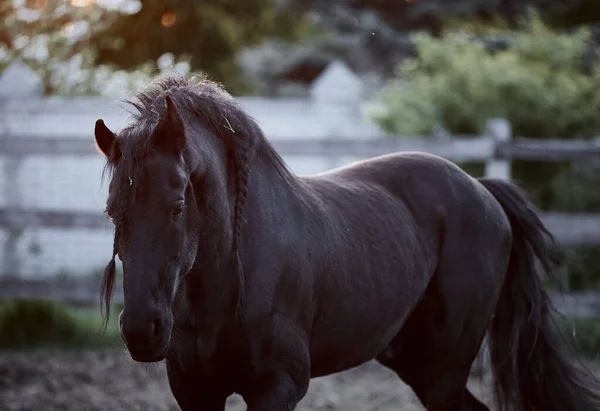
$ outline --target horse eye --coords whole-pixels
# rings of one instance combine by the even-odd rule
[[[183,211],[183,203],[176,204],[172,211],[172,215],[173,217],[177,217],[181,215]]]

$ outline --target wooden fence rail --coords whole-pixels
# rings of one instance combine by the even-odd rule
[[[480,136],[425,137],[421,136],[392,136],[368,139],[331,138],[285,139],[273,138],[272,142],[278,152],[284,156],[306,156],[332,158],[366,158],[401,151],[420,151],[440,156],[455,162],[485,162],[485,176],[506,179],[511,178],[511,160],[576,161],[600,161],[600,138],[588,140],[573,140],[512,138],[510,123],[502,119],[493,119],[488,122],[485,133]],[[12,159],[13,175],[17,172],[21,159],[32,155],[55,156],[100,156],[92,138],[60,137],[42,138],[20,134],[0,133],[0,154]],[[53,228],[106,228],[108,223],[105,217],[99,213],[71,211],[48,211],[23,209],[17,203],[0,210],[0,227],[14,229],[31,226]],[[568,246],[600,246],[600,214],[573,215],[556,213],[544,213],[542,218],[561,245]]]

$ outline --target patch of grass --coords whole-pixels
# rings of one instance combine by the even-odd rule
[[[88,308],[75,308],[48,300],[37,300],[17,299],[0,303],[0,349],[26,349],[47,347],[68,348],[88,348],[121,347],[117,321],[118,315],[113,315],[120,308],[116,306],[106,331],[102,329],[100,313],[98,309]]]

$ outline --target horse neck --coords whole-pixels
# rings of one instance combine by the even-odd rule
[[[312,210],[311,197],[308,193],[302,180],[290,173],[284,176],[268,160],[261,156],[257,156],[250,169],[247,203],[245,209],[245,224],[242,235],[257,239],[272,235],[273,229],[277,230],[301,224]]]

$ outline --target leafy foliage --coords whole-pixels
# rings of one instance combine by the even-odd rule
[[[94,35],[91,44],[97,50],[96,62],[100,64],[111,63],[122,69],[130,70],[150,61],[156,61],[162,54],[169,52],[179,56],[187,56],[193,70],[200,70],[206,73],[213,79],[224,83],[228,90],[235,92],[245,91],[246,86],[239,78],[239,69],[234,59],[238,51],[248,46],[257,45],[266,38],[277,37],[292,40],[297,39],[310,32],[310,22],[288,11],[278,9],[273,0],[246,0],[242,2],[234,0],[150,0],[142,2],[142,8],[135,14],[118,16],[109,26]]]
[[[41,76],[47,94],[75,95],[99,93],[113,95],[137,89],[146,84],[162,71],[174,69],[183,74],[191,70],[223,82],[231,93],[252,92],[252,87],[241,79],[236,58],[238,52],[248,46],[258,44],[268,38],[299,39],[312,35],[312,26],[309,20],[277,8],[274,0],[249,0],[242,2],[229,0],[209,1],[179,0],[175,1],[155,0],[141,2],[137,0],[123,0],[116,6],[108,6],[92,0],[13,0],[0,3],[0,71],[14,60],[22,60]],[[107,90],[111,83],[116,85]]]
[[[504,50],[489,53],[468,28],[449,31],[438,38],[425,34],[416,35],[417,55],[400,66],[396,77],[387,84],[379,97],[384,108],[371,113],[372,119],[390,133],[428,135],[436,124],[456,134],[481,134],[487,120],[494,117],[507,118],[512,124],[514,135],[536,138],[588,139],[600,132],[600,63],[590,64],[587,58],[591,35],[584,29],[564,34],[554,31],[544,24],[537,14],[532,14],[528,19],[521,22],[519,30],[509,32],[506,26],[499,25],[488,29],[486,34],[501,37],[510,36],[511,46]],[[576,165],[557,163],[514,161],[513,176],[527,190],[540,208],[548,210],[579,212],[600,211],[600,169],[593,164],[581,163]],[[586,263],[582,265],[581,254],[573,265],[576,277],[596,275],[596,283],[600,278],[600,272],[594,271],[600,261],[600,249],[586,251]]]
[[[584,65],[589,34],[584,30],[569,34],[556,33],[534,18],[530,23],[511,35],[512,44],[509,50],[489,54],[482,43],[474,41],[470,33],[463,31],[449,32],[439,39],[424,33],[414,36],[419,56],[407,60],[399,69],[397,78],[391,81],[381,96],[387,110],[373,118],[389,132],[428,134],[436,123],[456,133],[481,133],[486,120],[493,117],[508,118],[512,123],[515,133],[532,137],[552,136],[569,138],[588,137],[600,129],[600,118],[597,114],[600,107],[600,96],[596,91],[600,85],[600,66],[596,66],[589,72]]]
[[[94,51],[89,46],[92,33],[111,21],[126,10],[110,10],[94,5],[92,1],[67,2],[60,0],[29,0],[24,2],[10,1],[0,2],[0,18],[4,24],[0,28],[0,71],[15,60],[21,60],[39,75],[45,88],[45,94],[77,95],[102,93],[112,95],[138,88],[150,80],[152,72],[152,66],[147,65],[134,74],[114,70],[105,66],[98,67],[94,63]],[[109,83],[113,83],[113,88],[107,87]]]

